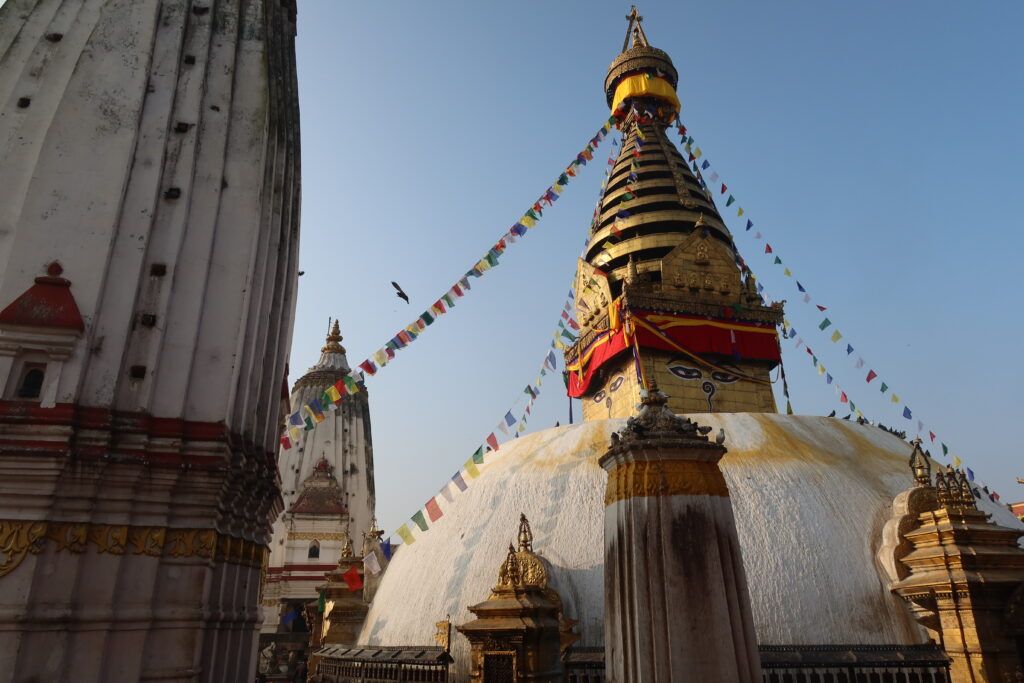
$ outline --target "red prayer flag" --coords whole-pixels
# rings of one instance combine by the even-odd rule
[[[442,301],[438,300],[439,301],[436,301],[433,307],[437,309],[438,309],[439,313],[443,314],[446,313],[446,309]]]
[[[935,433],[930,431],[929,434],[931,442],[934,442],[936,439],[936,435]]]
[[[869,372],[867,375],[866,381],[869,383],[878,376],[877,375],[874,370],[869,370]]]
[[[727,186],[723,183],[721,186],[721,194],[725,194],[727,190]]]
[[[692,152],[691,153],[690,151],[688,160],[692,162],[693,160],[694,162],[696,158]]]
[[[823,312],[827,310],[827,308],[821,305],[816,305],[816,306],[819,310]]]
[[[462,290],[458,284],[454,284],[456,285],[453,285],[452,290],[456,295],[456,296],[460,297],[464,296],[464,294]]]
[[[337,381],[334,385],[335,388],[338,392],[340,396],[345,396],[348,392],[347,387],[343,379]]]
[[[848,401],[847,395],[845,393],[845,392],[841,392],[840,402],[846,404]]]
[[[680,135],[686,135],[687,130],[685,126],[681,125],[678,126],[678,131]]]
[[[285,435],[280,438],[280,442],[283,447],[287,450],[291,450],[291,442],[288,436]]]
[[[428,513],[431,522],[435,522],[443,516],[443,514],[436,500],[436,497],[433,497],[427,502],[425,507]]]
[[[358,367],[362,369],[366,373],[372,376],[376,373],[377,369],[373,362],[368,359],[360,363]]]
[[[352,592],[359,590],[363,587],[363,581],[358,571],[357,566],[352,566],[349,570],[342,575],[342,578]]]
[[[486,438],[486,442],[493,451],[497,451],[499,448],[496,437],[493,432]]]
[[[577,322],[574,320],[570,318],[567,322],[568,322],[569,326],[575,330],[579,330],[580,328]]]
[[[765,250],[765,254],[772,254],[773,252],[772,248],[771,248],[770,244],[766,243]]]

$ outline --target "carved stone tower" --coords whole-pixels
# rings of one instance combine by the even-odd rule
[[[363,384],[359,391],[348,395],[338,404],[324,400],[323,421],[305,433],[305,438],[291,448],[281,448],[278,460],[285,510],[275,523],[263,600],[264,616],[263,633],[273,633],[291,610],[317,597],[314,581],[337,566],[346,539],[360,538],[371,530],[375,513],[375,493],[369,394]],[[291,397],[292,410],[297,410],[322,395],[350,370],[339,325],[336,319],[330,326],[318,362],[296,381]]]
[[[988,514],[978,510],[972,486],[963,472],[950,469],[937,471],[932,481],[930,461],[922,452],[920,438],[914,444],[910,462],[916,485],[895,498],[894,515],[884,529],[884,541],[878,557],[893,577],[892,591],[905,599],[915,617],[950,656],[952,683],[998,682],[1024,680],[1024,550],[1017,544],[1022,532],[992,523]]]
[[[606,99],[623,133],[623,144],[593,222],[584,258],[579,261],[576,284],[580,338],[566,353],[571,396],[581,398],[585,420],[630,416],[639,400],[645,381],[653,380],[670,394],[669,407],[677,412],[776,412],[768,373],[779,362],[780,352],[775,327],[782,319],[781,306],[765,306],[749,273],[745,277],[737,250],[707,188],[703,187],[665,132],[678,113],[677,70],[666,52],[650,46],[634,7],[622,53],[611,63],[605,82]]]
[[[507,557],[500,567],[498,582],[487,601],[468,607],[477,618],[456,628],[471,642],[471,663],[470,680],[474,683],[486,683],[493,681],[559,683],[563,680],[561,659],[562,639],[560,624],[562,605],[560,597],[548,584],[549,571],[544,560],[532,551],[533,536],[526,517],[521,515],[517,549],[510,544]]]
[[[605,646],[606,680],[610,683],[642,683],[683,680],[752,683],[761,681],[760,663],[746,578],[728,488],[718,464],[726,448],[707,440],[708,429],[674,414],[667,406],[668,398],[655,388],[644,400],[640,411],[621,432],[613,435],[611,447],[599,462],[609,475],[605,499]]]
[[[276,460],[297,283],[300,188],[298,97],[295,66],[296,0],[9,0],[0,7],[0,669],[0,681],[161,682],[249,683],[254,677],[260,585],[272,520],[282,511]]]

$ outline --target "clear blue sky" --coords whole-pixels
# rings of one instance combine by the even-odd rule
[[[731,221],[739,248],[772,295],[788,299],[789,318],[870,419],[902,427],[908,425],[838,347],[814,329],[820,319],[741,225],[750,216],[852,344],[922,419],[1007,500],[1024,498],[1013,477],[1024,476],[1020,444],[1022,196],[1024,65],[1019,37],[1024,8],[1020,2],[648,2],[640,6],[651,43],[669,52],[679,70],[684,122],[748,213]],[[615,2],[517,3],[360,3],[302,0],[299,4],[298,52],[303,168],[301,283],[291,365],[293,382],[317,358],[329,316],[339,316],[350,360],[361,361],[424,310],[478,259],[564,168],[607,117],[601,82],[623,39],[628,4]],[[429,498],[466,459],[537,374],[567,290],[596,199],[607,147],[526,239],[508,250],[497,268],[474,282],[472,293],[369,383],[380,519],[390,532]],[[804,354],[783,343],[795,411],[823,415],[840,407]],[[549,377],[530,430],[567,421],[567,402],[559,379]],[[389,282],[396,279],[412,297],[411,307],[396,299]]]

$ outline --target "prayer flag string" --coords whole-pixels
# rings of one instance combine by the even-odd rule
[[[280,437],[280,445],[287,450],[300,445],[308,431],[312,430],[325,419],[324,411],[337,407],[346,395],[356,393],[367,375],[374,375],[395,358],[397,352],[410,344],[432,324],[456,306],[455,302],[471,290],[470,278],[480,278],[486,272],[499,264],[499,258],[509,245],[524,237],[542,218],[545,208],[549,208],[557,201],[572,178],[576,177],[580,168],[594,159],[593,153],[615,124],[615,117],[610,117],[591,139],[586,146],[554,181],[526,211],[471,268],[414,321],[398,332],[383,346],[361,362],[344,377],[318,397],[298,408],[288,418],[285,432]],[[560,336],[576,341],[572,333]]]
[[[867,367],[864,377],[866,385],[877,379],[880,393],[889,395],[889,403],[894,404],[900,411],[901,416],[915,426],[918,435],[926,434],[930,444],[938,444],[941,448],[943,456],[949,457],[950,449],[939,437],[934,428],[929,428],[908,406],[886,381],[882,381],[878,372],[868,364],[834,323],[834,312],[814,299],[803,282],[796,278],[790,266],[785,263],[760,229],[754,230],[755,225],[749,217],[745,219],[744,234],[752,232],[753,240],[765,242],[763,253],[773,265],[782,267],[784,276],[792,279],[803,303],[807,305],[813,304],[817,311],[815,315],[824,314],[817,327],[819,332],[825,334],[831,343],[838,344],[841,340],[845,341],[845,352],[854,364],[854,368],[862,371]],[[702,171],[711,170],[710,180],[712,184],[721,183],[720,195],[725,195],[728,190],[728,186],[706,157],[698,166],[696,159],[705,154],[700,147],[694,147],[695,141],[681,121],[677,120],[681,141],[692,162],[692,168],[701,186],[706,190],[710,187],[703,177]],[[830,384],[834,384],[841,398],[846,397],[849,403],[849,395],[836,384],[833,377],[807,346],[807,351],[819,372]],[[784,334],[795,336],[797,343],[796,349],[805,344],[801,337],[796,336],[796,330],[786,323]],[[731,207],[739,201],[731,192],[724,206]],[[745,217],[746,211],[741,204],[736,206],[736,217]],[[742,258],[737,258],[741,268],[752,273]],[[864,417],[850,401],[850,406],[859,417]],[[763,284],[757,283],[758,292],[763,294]],[[960,458],[954,455],[953,463],[961,462]],[[708,196],[713,198],[713,192],[708,191]]]

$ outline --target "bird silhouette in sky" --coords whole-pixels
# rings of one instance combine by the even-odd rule
[[[391,283],[396,291],[396,296],[404,301],[409,305],[409,297],[397,282],[392,281]]]

